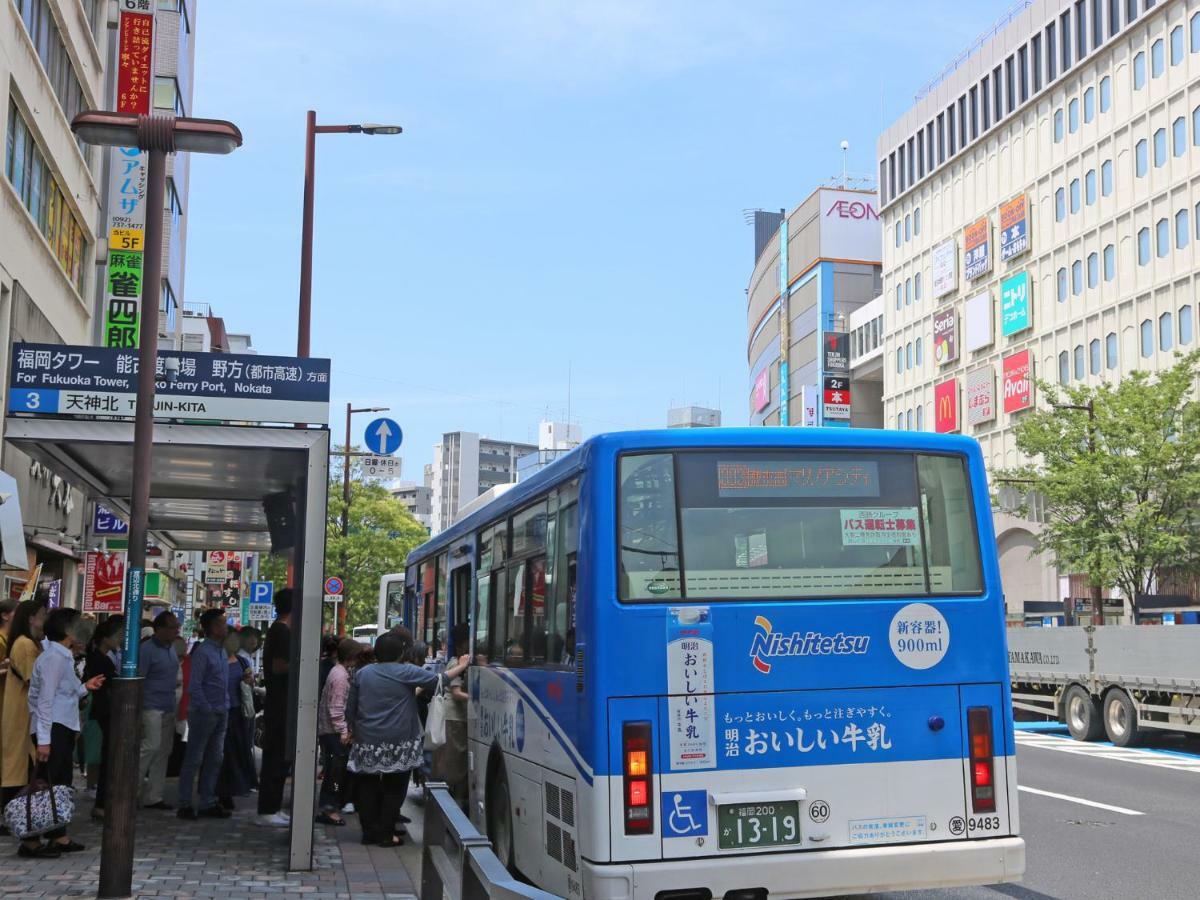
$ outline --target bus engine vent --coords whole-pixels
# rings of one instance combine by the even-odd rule
[[[563,861],[563,849],[564,835],[559,826],[547,821],[546,846],[547,855],[556,861],[562,863]]]
[[[563,831],[562,838],[562,860],[565,866],[572,871],[578,871],[575,846],[575,840],[568,834]]]
[[[561,793],[561,814],[560,819],[565,825],[574,827],[575,823],[574,794],[564,789]]]
[[[548,782],[544,784],[545,790],[545,807],[547,815],[556,819],[562,820],[562,816],[560,813],[560,789],[552,783]]]
[[[577,646],[576,651],[575,667],[576,671],[576,687],[577,693],[583,693],[585,681],[585,648],[581,646]]]

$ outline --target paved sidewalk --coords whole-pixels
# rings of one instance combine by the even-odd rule
[[[133,886],[135,897],[213,898],[298,897],[328,900],[415,900],[415,890],[396,850],[362,846],[356,817],[350,815],[347,827],[316,826],[312,872],[286,872],[288,831],[254,826],[254,797],[242,799],[232,819],[181,821],[172,812],[144,811],[139,812]],[[99,876],[101,823],[90,818],[91,801],[81,795],[71,835],[88,849],[53,860],[28,860],[16,856],[16,840],[6,837],[7,849],[0,851],[0,897],[95,897]]]

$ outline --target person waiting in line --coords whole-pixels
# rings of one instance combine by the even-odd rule
[[[4,688],[5,694],[0,731],[3,748],[2,801],[5,806],[29,782],[36,759],[36,751],[28,739],[31,732],[28,702],[29,683],[35,663],[42,652],[43,627],[47,616],[47,600],[39,598],[21,602],[14,613],[9,635],[8,667]],[[24,856],[58,856],[59,851],[47,846],[43,847],[37,838],[23,842],[19,851]]]
[[[164,800],[164,785],[175,737],[176,723],[176,687],[180,669],[180,659],[175,645],[180,629],[178,618],[172,612],[161,612],[154,621],[152,636],[140,644],[138,672],[143,681],[143,704],[139,770],[140,799],[143,807],[158,810],[170,810],[175,808]]]
[[[335,635],[327,635],[322,638],[319,665],[318,697],[323,691],[329,674],[337,662],[337,653],[341,640]]]
[[[34,664],[28,692],[28,707],[31,728],[30,739],[36,750],[39,771],[50,785],[73,785],[75,740],[80,730],[80,703],[89,691],[95,691],[104,685],[106,678],[101,673],[82,683],[75,672],[75,655],[84,651],[79,609],[60,608],[50,612],[46,619],[44,633],[47,647]],[[18,855],[35,857],[82,851],[86,847],[70,839],[64,826],[45,833],[46,846],[35,848],[28,846],[31,842],[22,842]]]
[[[231,813],[218,804],[216,784],[224,753],[224,741],[228,718],[227,656],[223,644],[228,632],[224,610],[210,609],[202,613],[200,621],[207,639],[193,648],[189,690],[187,747],[180,774],[177,816],[182,819],[211,818],[227,818]],[[193,787],[199,774],[199,811],[193,805]]]
[[[349,754],[349,731],[344,717],[351,676],[350,671],[362,649],[360,644],[351,639],[344,639],[338,643],[335,665],[330,671],[320,696],[318,719],[318,736],[323,756],[324,775],[320,790],[318,823],[339,826],[346,825],[341,813],[350,796],[347,766]]]
[[[286,748],[290,677],[292,589],[286,588],[275,594],[274,603],[277,617],[268,630],[263,649],[263,667],[266,687],[263,714],[262,760],[260,768],[257,824],[266,827],[290,827],[291,817],[282,811],[285,782],[289,771]]]
[[[104,683],[92,693],[89,714],[100,730],[100,748],[95,798],[92,813],[93,818],[103,818],[106,804],[107,782],[107,760],[110,746],[111,692],[111,683],[118,675],[113,653],[121,644],[125,617],[115,614],[96,627],[88,646],[82,677],[86,683],[98,675],[104,677]]]
[[[11,598],[2,598],[0,602],[0,722],[3,722],[3,711],[4,691],[6,683],[9,663],[8,656],[9,639],[13,621],[19,601]],[[3,772],[3,746],[0,740],[0,772]],[[0,834],[7,834],[7,827],[0,824]]]
[[[227,810],[235,809],[234,798],[247,796],[257,783],[252,744],[248,742],[247,721],[253,721],[253,705],[246,706],[253,674],[248,664],[238,655],[241,645],[238,633],[226,635],[224,646],[227,662],[227,692],[228,714],[223,759],[218,780],[217,793],[220,805]]]
[[[423,739],[415,697],[417,688],[432,692],[440,682],[447,684],[465,670],[466,662],[455,665],[440,676],[403,661],[412,647],[412,634],[403,628],[397,628],[379,638],[375,645],[376,663],[360,670],[351,683],[347,702],[346,719],[352,741],[348,768],[355,778],[355,801],[362,829],[362,843],[389,847],[399,846],[403,839],[394,832],[400,806],[406,792],[410,774],[422,761]]]
[[[467,704],[469,696],[465,688],[465,672],[471,656],[467,653],[469,645],[469,626],[464,622],[455,625],[451,632],[451,652],[457,655],[460,674],[452,678],[449,684],[445,718],[446,732],[446,742],[434,751],[433,772],[435,779],[442,780],[447,784],[454,799],[465,809],[467,801]]]

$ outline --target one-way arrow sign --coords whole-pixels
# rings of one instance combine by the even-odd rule
[[[380,418],[373,421],[367,426],[364,437],[364,441],[368,449],[374,454],[378,455],[389,456],[399,449],[402,441],[402,432],[397,422],[388,418]]]

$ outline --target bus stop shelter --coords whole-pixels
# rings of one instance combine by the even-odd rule
[[[294,554],[295,580],[291,651],[291,699],[288,758],[294,760],[289,857],[291,870],[311,869],[316,782],[318,671],[325,542],[329,433],[326,427],[280,427],[159,422],[155,423],[149,529],[168,550],[245,550],[266,553],[290,544]],[[116,420],[10,416],[6,420],[5,439],[112,510],[128,517],[132,478],[133,422]]]

